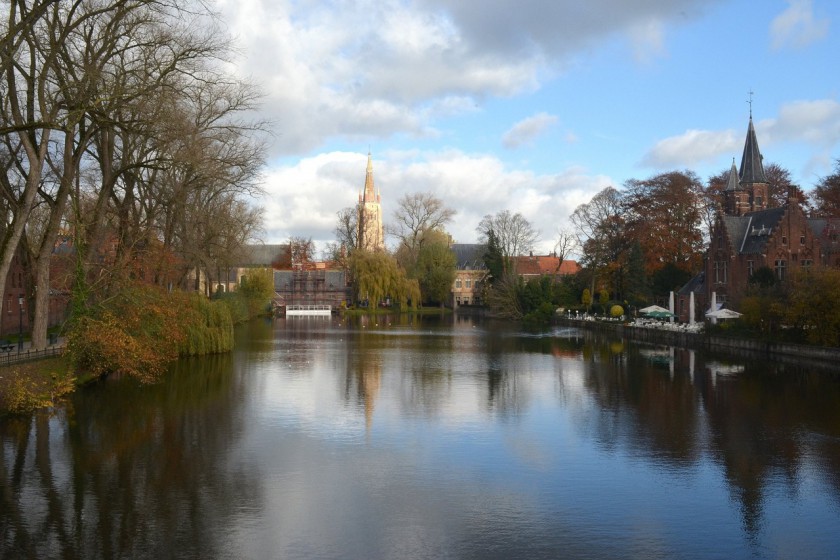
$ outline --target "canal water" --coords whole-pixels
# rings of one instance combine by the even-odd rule
[[[452,316],[441,318],[293,318],[254,322],[240,330],[233,354],[178,362],[160,384],[143,386],[130,379],[110,379],[81,390],[57,410],[0,422],[0,558],[376,559],[709,558],[828,559],[840,557],[840,377],[838,373],[632,343],[566,328],[533,335],[503,323]]]

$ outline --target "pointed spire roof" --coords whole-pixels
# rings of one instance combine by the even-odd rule
[[[376,198],[373,175],[372,158],[371,154],[369,151],[368,156],[365,183],[363,195],[363,201],[374,202]]]
[[[728,180],[724,191],[732,191],[739,190],[740,187],[739,182],[738,170],[737,170],[734,157],[733,158],[732,165],[730,170]]]
[[[740,168],[740,184],[767,183],[763,167],[762,159],[755,132],[751,115]]]

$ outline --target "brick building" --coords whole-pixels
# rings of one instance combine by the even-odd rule
[[[714,294],[717,306],[728,307],[734,305],[747,288],[751,276],[761,268],[770,269],[779,281],[783,281],[797,270],[817,266],[840,266],[840,252],[837,239],[840,228],[834,221],[808,218],[799,200],[791,198],[782,206],[769,208],[768,183],[751,116],[739,170],[733,162],[723,196],[722,205],[710,234],[710,242],[705,257],[703,271],[684,286],[677,294],[676,311],[680,321],[689,321],[689,296],[694,292],[695,302],[695,320],[702,321]]]

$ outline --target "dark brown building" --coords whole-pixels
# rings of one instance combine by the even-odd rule
[[[837,246],[838,225],[829,221],[808,218],[799,200],[791,198],[782,207],[768,208],[768,184],[753,124],[750,118],[740,169],[736,169],[734,160],[724,193],[722,207],[717,216],[710,235],[710,242],[704,261],[704,270],[678,292],[677,310],[680,320],[688,321],[689,297],[693,291],[695,298],[695,320],[702,320],[711,303],[713,292],[718,306],[730,307],[746,290],[751,276],[763,266],[771,270],[778,280],[784,280],[797,269],[836,264],[831,255],[840,256]]]

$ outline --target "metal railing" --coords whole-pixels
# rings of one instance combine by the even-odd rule
[[[8,366],[24,362],[53,357],[57,357],[62,355],[64,351],[64,345],[60,346],[52,346],[45,349],[20,351],[6,351],[0,352],[0,367]]]

